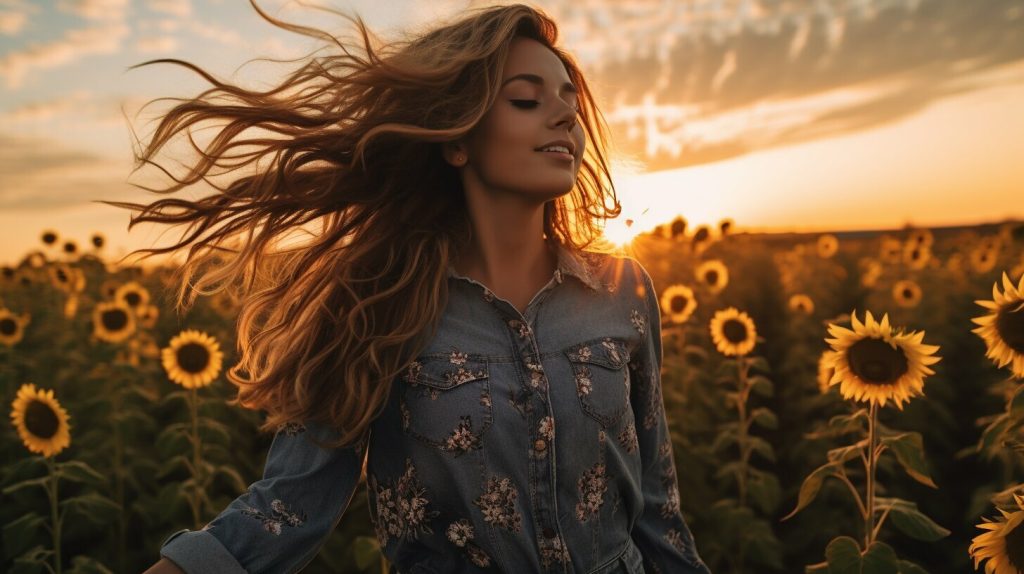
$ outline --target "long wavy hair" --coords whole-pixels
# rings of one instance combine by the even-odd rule
[[[222,289],[236,290],[242,305],[237,321],[238,362],[226,374],[239,391],[232,403],[267,412],[261,431],[272,430],[287,422],[321,421],[340,431],[335,447],[358,445],[388,400],[391,384],[432,338],[447,301],[447,266],[472,235],[459,173],[442,158],[442,144],[467,135],[497,99],[505,60],[513,37],[529,37],[546,45],[560,58],[580,93],[580,118],[589,143],[572,192],[543,206],[545,238],[579,250],[592,245],[600,233],[597,220],[618,216],[620,209],[606,159],[608,128],[573,57],[556,47],[557,24],[539,9],[517,4],[478,9],[420,35],[383,43],[359,18],[331,11],[353,23],[359,36],[350,43],[319,29],[281,21],[252,4],[258,13],[275,26],[327,43],[306,57],[276,86],[261,92],[221,80],[196,65],[177,59],[150,60],[135,67],[168,62],[198,73],[211,86],[194,98],[180,99],[160,118],[149,142],[136,148],[136,170],[152,164],[174,182],[162,188],[138,187],[163,195],[203,182],[215,191],[202,199],[164,198],[149,203],[103,202],[135,211],[128,227],[145,222],[188,227],[175,245],[135,250],[128,256],[189,253],[172,277],[178,314],[191,307],[196,294],[208,295]],[[175,175],[156,161],[157,153],[176,137],[185,137],[196,158],[183,175]],[[304,243],[286,246],[284,240],[304,231],[310,238]],[[202,145],[193,136],[202,127],[213,132]],[[231,175],[226,186],[215,183]]]

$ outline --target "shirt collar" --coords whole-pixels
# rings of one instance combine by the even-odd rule
[[[560,243],[554,242],[557,258],[557,265],[554,277],[557,283],[562,283],[564,275],[570,275],[576,277],[585,285],[596,291],[601,291],[601,283],[594,275],[591,265],[578,254],[575,249],[567,247]],[[450,263],[447,270],[449,277],[469,279],[457,273]]]

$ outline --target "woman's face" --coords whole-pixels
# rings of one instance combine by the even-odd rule
[[[535,40],[520,37],[513,39],[505,66],[497,100],[464,140],[463,150],[467,158],[462,176],[467,187],[474,183],[489,190],[517,194],[542,203],[567,194],[574,185],[585,147],[585,134],[577,119],[579,102],[576,91],[562,62],[551,50]],[[569,149],[569,154],[539,150],[554,141]]]

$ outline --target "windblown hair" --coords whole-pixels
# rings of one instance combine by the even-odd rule
[[[447,265],[472,236],[459,172],[442,158],[442,145],[467,135],[496,101],[505,60],[514,36],[539,40],[560,58],[580,93],[580,121],[589,142],[572,192],[544,206],[545,238],[579,250],[591,246],[599,234],[597,219],[618,216],[620,209],[606,160],[607,126],[574,59],[556,46],[557,24],[539,10],[519,4],[480,9],[418,36],[382,43],[359,18],[335,12],[356,25],[362,48],[353,50],[337,37],[319,29],[283,22],[268,15],[252,2],[259,15],[280,28],[327,42],[327,46],[308,55],[281,83],[266,91],[251,90],[217,79],[198,66],[178,59],[149,60],[137,66],[169,62],[193,70],[213,86],[192,99],[181,99],[160,118],[150,141],[136,150],[136,169],[153,164],[175,182],[161,189],[138,186],[165,195],[204,181],[216,191],[202,199],[163,198],[148,204],[103,202],[141,212],[131,217],[129,228],[142,222],[189,226],[173,246],[135,250],[146,258],[189,248],[186,261],[174,271],[177,312],[190,308],[197,293],[207,295],[225,288],[238,289],[242,304],[237,326],[239,361],[226,375],[239,391],[233,403],[268,413],[260,430],[272,430],[287,422],[318,421],[339,430],[340,437],[332,446],[357,445],[388,400],[391,384],[432,338],[447,301]],[[184,136],[197,157],[184,175],[174,175],[154,159],[175,136]],[[321,231],[301,246],[282,246],[282,239],[317,223]],[[193,136],[200,127],[216,127],[207,144],[200,145]],[[213,181],[226,174],[234,177],[224,186]]]

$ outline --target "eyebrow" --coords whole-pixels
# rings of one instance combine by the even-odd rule
[[[502,87],[515,80],[524,80],[537,85],[544,85],[544,79],[539,75],[527,73],[521,73],[523,74],[518,74],[507,79],[502,83]],[[578,94],[578,88],[570,82],[565,82],[562,86],[562,90],[575,94]]]

